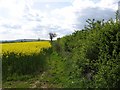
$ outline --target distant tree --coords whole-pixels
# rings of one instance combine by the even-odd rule
[[[40,38],[38,38],[38,41],[40,41]]]
[[[53,38],[57,36],[57,34],[55,33],[49,33],[50,39],[52,43]]]

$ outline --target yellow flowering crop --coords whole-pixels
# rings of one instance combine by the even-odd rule
[[[0,44],[0,58],[1,60],[2,48],[2,44]]]
[[[8,53],[6,54],[8,54],[12,52],[14,52],[14,53],[19,55],[21,53],[25,55],[29,55],[35,53],[39,53],[42,49],[43,48],[47,48],[51,47],[51,44],[47,41],[43,41],[39,42],[26,42],[12,43],[8,43],[0,44],[0,47],[2,44],[2,54]]]

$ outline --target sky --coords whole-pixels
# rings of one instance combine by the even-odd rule
[[[88,18],[93,19],[100,20],[104,19],[107,20],[111,18],[115,18],[115,13],[118,8],[118,1],[120,0],[0,0],[0,40],[6,40],[25,39],[39,39],[37,38],[44,39],[49,39],[49,34],[50,32],[58,34],[56,38],[71,34],[72,33],[76,30],[80,30],[83,29],[86,24],[86,21]]]

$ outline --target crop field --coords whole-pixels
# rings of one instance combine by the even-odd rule
[[[3,76],[2,79],[6,81],[7,80],[18,80],[19,75],[20,76],[24,77],[26,75],[33,75],[34,73],[41,72],[44,70],[45,64],[46,63],[45,58],[46,58],[45,54],[45,50],[48,50],[51,46],[50,42],[46,41],[41,41],[39,42],[21,42],[17,43],[19,42],[13,43],[6,43],[0,44],[1,47],[2,45],[2,72]]]
[[[2,53],[2,44],[0,44],[0,56]]]
[[[41,51],[42,51],[43,48],[46,48],[51,47],[50,43],[47,41],[43,41],[39,42],[29,42],[15,43],[10,43],[0,44],[1,47],[2,45],[2,54],[6,54],[13,53],[20,55],[18,54],[27,55],[38,53]]]

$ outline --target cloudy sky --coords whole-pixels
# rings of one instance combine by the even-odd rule
[[[57,33],[57,37],[61,37],[65,35],[70,34],[75,30],[79,30],[83,28],[86,23],[85,21],[89,18],[94,19],[92,18],[99,19],[103,19],[103,18],[107,20],[111,18],[115,18],[115,12],[118,8],[118,1],[120,0],[0,0],[0,40],[7,40],[22,39],[26,38],[27,39],[33,38],[34,39],[39,39],[37,38],[44,39],[49,39],[49,37],[48,33],[50,32]]]

